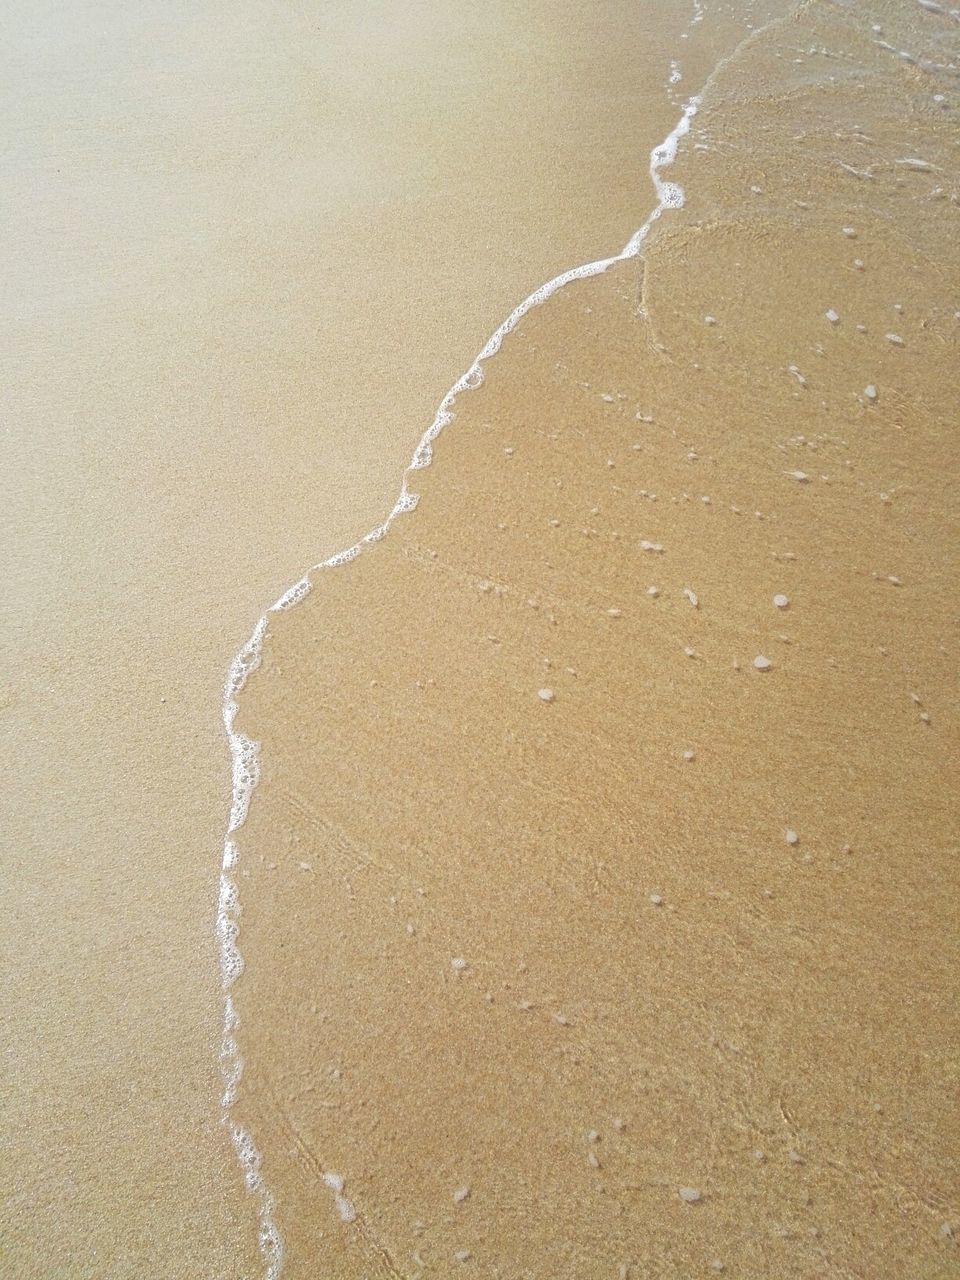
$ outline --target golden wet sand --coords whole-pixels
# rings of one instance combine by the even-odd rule
[[[244,974],[233,987],[245,1073],[233,1115],[257,1141],[285,1247],[284,1276],[692,1277],[945,1277],[957,1271],[957,722],[958,209],[956,108],[945,71],[953,19],[926,9],[813,3],[756,35],[716,75],[670,177],[686,187],[687,207],[659,221],[640,259],[567,287],[525,317],[437,443],[432,468],[411,474],[420,505],[348,565],[316,572],[306,601],[270,621],[263,664],[241,696],[238,728],[260,741],[262,776],[238,844]]]
[[[213,926],[230,765],[219,716],[223,674],[256,615],[307,566],[356,539],[388,510],[416,438],[440,397],[509,308],[539,283],[574,263],[621,246],[650,204],[646,154],[678,112],[665,90],[670,58],[691,18],[686,0],[649,10],[617,0],[597,11],[570,3],[307,5],[28,1],[5,6],[3,44],[5,288],[0,317],[3,353],[5,613],[0,725],[8,766],[3,775],[3,1152],[0,1272],[19,1278],[257,1276],[256,1221],[219,1114],[222,1005]],[[742,33],[742,16],[719,15],[683,42],[692,82]]]

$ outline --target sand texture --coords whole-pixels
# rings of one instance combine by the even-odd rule
[[[623,244],[649,206],[647,152],[675,121],[679,92],[666,92],[670,59],[690,21],[689,4],[574,3],[306,4],[14,0],[4,11],[2,188],[5,258],[2,340],[4,611],[0,729],[4,742],[0,1028],[3,1035],[0,1273],[16,1278],[258,1276],[257,1223],[220,1116],[222,1000],[214,926],[230,764],[219,716],[224,672],[255,617],[307,566],[356,539],[388,510],[415,441],[443,393],[506,312],[546,277]],[[720,15],[685,42],[693,81],[743,34],[740,15]]]
[[[687,207],[658,221],[641,258],[567,287],[524,318],[435,446],[433,466],[410,477],[420,505],[348,565],[313,573],[313,592],[290,613],[270,616],[263,663],[240,697],[239,728],[261,743],[261,779],[237,843],[244,972],[233,988],[245,1071],[234,1113],[259,1145],[285,1248],[284,1276],[391,1277],[474,1275],[512,1280],[618,1277],[946,1277],[957,1273],[957,1118],[957,501],[960,299],[957,116],[948,64],[958,29],[951,16],[912,6],[811,4],[759,32],[716,72],[670,177],[685,186]]]

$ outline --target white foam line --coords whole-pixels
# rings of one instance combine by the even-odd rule
[[[688,100],[675,127],[651,153],[649,170],[658,204],[618,254],[567,270],[539,288],[518,305],[494,332],[471,365],[443,397],[432,423],[420,439],[402,482],[400,496],[386,520],[355,545],[312,567],[260,617],[250,636],[231,663],[224,690],[222,716],[232,760],[232,788],[229,821],[224,843],[216,928],[224,996],[224,1024],[220,1058],[223,1083],[221,1109],[249,1189],[258,1202],[259,1238],[264,1280],[278,1280],[283,1265],[283,1243],[274,1218],[274,1201],[261,1172],[261,1157],[249,1132],[233,1120],[231,1113],[244,1067],[235,1035],[239,1021],[229,990],[244,968],[239,946],[241,903],[233,872],[239,858],[232,834],[244,823],[259,774],[259,744],[234,729],[238,695],[260,662],[269,615],[292,608],[310,592],[310,574],[354,560],[366,544],[381,540],[399,514],[415,509],[417,498],[407,486],[410,473],[430,465],[433,441],[453,419],[457,396],[482,384],[483,363],[498,352],[503,341],[524,315],[570,282],[603,273],[614,264],[636,256],[650,228],[666,209],[682,207],[685,198],[681,186],[661,179],[660,170],[674,161],[679,145],[700,105],[700,95]]]

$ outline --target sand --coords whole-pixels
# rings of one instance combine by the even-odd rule
[[[262,776],[237,842],[244,973],[233,987],[245,1073],[232,1115],[256,1140],[285,1248],[283,1276],[690,1277],[944,1276],[955,1274],[958,1224],[956,763],[958,196],[951,16],[905,6],[812,4],[757,33],[717,70],[673,171],[688,204],[657,222],[641,258],[567,287],[524,317],[435,446],[433,466],[409,477],[420,504],[348,565],[314,572],[312,593],[291,612],[270,615],[263,663],[240,697],[239,729],[260,741]]]
[[[256,1220],[220,1121],[218,1055],[222,1010],[213,926],[230,769],[219,717],[223,673],[258,612],[308,565],[357,538],[388,510],[412,447],[443,393],[506,312],[546,277],[623,244],[650,206],[646,153],[674,122],[682,85],[667,93],[668,67],[692,16],[686,3],[666,6],[482,5],[324,6],[32,3],[5,12],[3,193],[7,250],[3,312],[4,532],[4,896],[3,1271],[22,1277],[256,1275]],[[742,34],[744,15],[718,14],[683,40],[688,78],[697,84]]]

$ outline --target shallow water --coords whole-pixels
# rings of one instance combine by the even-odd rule
[[[237,842],[244,973],[233,988],[245,1074],[230,1116],[254,1135],[285,1248],[284,1274],[574,1276],[949,1274],[958,1187],[948,1083],[955,1069],[955,787],[956,406],[959,393],[955,19],[920,7],[813,3],[760,30],[715,70],[670,177],[686,190],[686,208],[658,220],[640,256],[564,288],[523,318],[435,446],[434,466],[411,475],[419,506],[351,563],[312,574],[312,593],[290,613],[269,615],[262,666],[240,696],[239,729],[261,742],[261,779]]]

